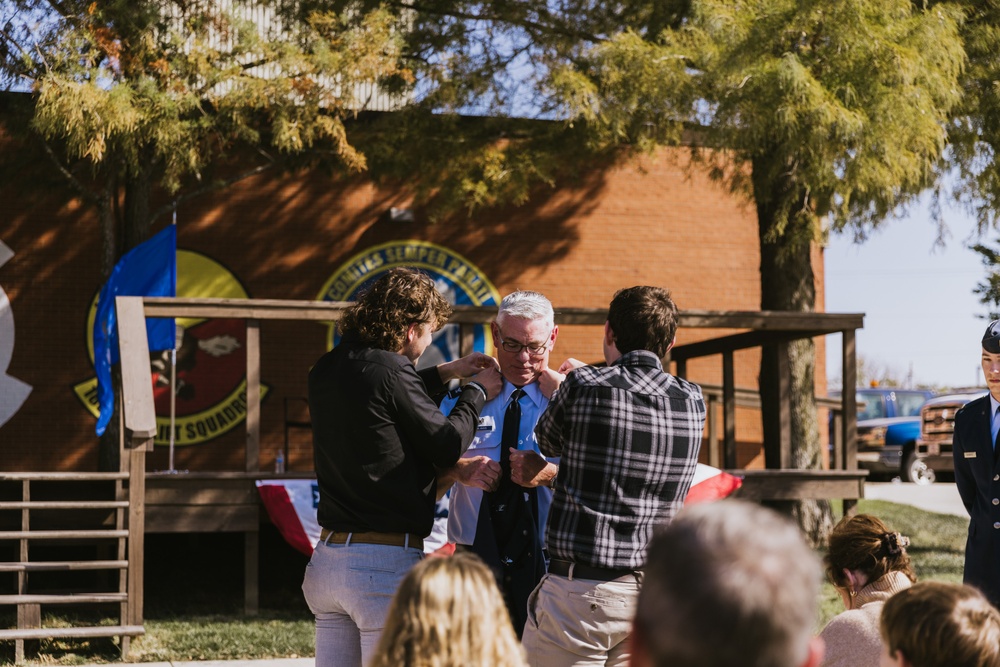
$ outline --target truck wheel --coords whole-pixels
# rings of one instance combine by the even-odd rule
[[[927,466],[923,459],[917,457],[914,451],[910,450],[907,454],[904,460],[903,467],[903,475],[905,480],[920,485],[926,485],[933,484],[936,480],[936,475],[933,469]]]

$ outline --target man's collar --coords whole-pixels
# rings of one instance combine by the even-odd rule
[[[542,394],[537,380],[521,388],[533,403],[536,406],[540,405],[542,400]],[[517,387],[505,378],[501,395],[505,403],[510,396]]]
[[[662,362],[654,353],[647,350],[634,350],[624,354],[610,365],[648,366],[662,369]]]
[[[1000,407],[1000,403],[992,394],[988,394],[991,404],[991,424],[992,422],[992,416],[996,414],[998,407]]]

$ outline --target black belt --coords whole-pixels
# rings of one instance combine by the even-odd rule
[[[642,570],[626,569],[613,569],[588,566],[562,560],[553,559],[549,561],[548,573],[568,577],[572,579],[582,579],[602,581],[610,581],[627,576],[635,576],[641,579]]]

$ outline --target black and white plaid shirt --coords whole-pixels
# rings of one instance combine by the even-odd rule
[[[562,456],[545,538],[551,557],[594,567],[636,570],[644,565],[647,547],[655,526],[668,521],[680,510],[694,475],[707,411],[699,386],[665,373],[659,359],[651,352],[640,350],[625,354],[609,367],[584,367],[571,372],[554,395],[534,430],[540,449],[546,456]]]

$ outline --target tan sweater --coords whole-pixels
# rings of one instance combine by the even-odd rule
[[[885,601],[894,594],[911,586],[909,578],[901,572],[893,571],[862,588],[853,599],[853,608],[843,612],[832,619],[820,634],[826,644],[826,651],[821,667],[879,667],[882,644],[879,628],[880,615]]]

